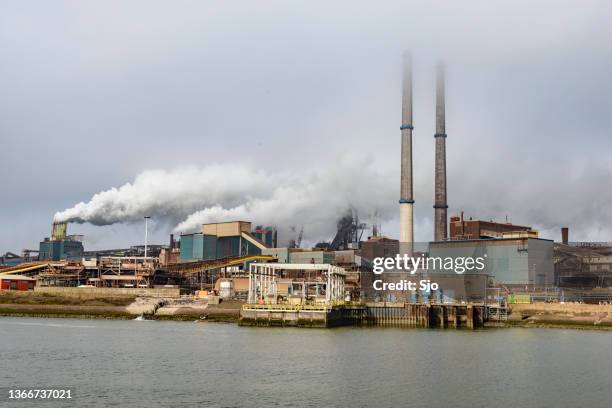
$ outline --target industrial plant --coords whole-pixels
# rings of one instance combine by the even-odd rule
[[[169,235],[167,243],[153,245],[146,242],[129,247],[91,251],[83,246],[83,235],[68,235],[68,221],[52,222],[50,237],[41,238],[37,249],[23,249],[21,254],[7,253],[0,257],[0,284],[2,290],[31,291],[50,294],[65,293],[93,293],[102,297],[119,293],[162,299],[161,306],[174,299],[182,305],[217,305],[224,302],[238,302],[240,323],[247,325],[291,325],[296,326],[381,325],[415,327],[476,327],[487,321],[503,321],[509,304],[538,302],[559,303],[571,302],[599,304],[612,302],[612,245],[605,243],[569,242],[569,227],[562,227],[560,242],[540,238],[538,231],[529,226],[468,217],[462,212],[448,216],[445,99],[445,66],[439,63],[436,70],[434,156],[433,242],[418,242],[414,236],[414,207],[416,203],[412,177],[430,169],[413,169],[413,121],[412,56],[407,52],[403,57],[403,78],[400,135],[399,239],[382,235],[377,224],[361,222],[357,209],[349,208],[338,216],[333,239],[304,248],[302,236],[309,226],[296,219],[290,237],[281,237],[286,246],[279,246],[279,228],[275,225],[255,225],[249,220],[225,220],[203,224],[197,232]],[[382,277],[386,283],[409,279],[436,282],[437,289],[407,291],[375,289],[374,259],[399,255],[460,258],[479,257],[486,260],[484,270],[457,273],[431,268],[421,268],[412,275],[403,270],[391,270]],[[427,199],[419,198],[418,203],[428,203]]]

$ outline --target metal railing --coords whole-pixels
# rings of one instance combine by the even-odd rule
[[[330,310],[336,307],[356,307],[363,306],[362,302],[341,301],[335,300],[337,301],[323,302],[318,303],[310,301],[310,302],[296,304],[284,303],[265,303],[261,304],[257,303],[243,304],[242,309],[280,310],[289,310],[293,311],[300,310]]]

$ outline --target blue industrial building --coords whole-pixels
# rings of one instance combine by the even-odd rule
[[[251,224],[247,222],[239,221],[232,222],[211,224],[204,224],[202,228],[202,232],[181,235],[180,240],[180,258],[181,262],[185,262],[201,260],[210,260],[249,255],[260,255],[267,245],[251,233]],[[263,238],[271,241],[272,233],[263,234]]]
[[[75,240],[68,239],[56,240],[51,240],[48,238],[44,238],[46,239],[39,244],[39,259],[42,260],[58,261],[63,260],[82,260],[84,250],[82,242]]]
[[[84,248],[82,242],[82,235],[67,235],[67,222],[54,222],[52,231],[51,238],[45,238],[39,245],[39,260],[48,260],[52,261],[69,260],[81,260],[83,257]]]

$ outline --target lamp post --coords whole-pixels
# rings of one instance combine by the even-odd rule
[[[147,254],[147,250],[148,232],[148,220],[152,217],[148,216],[146,216],[144,217],[145,221],[145,232],[144,251],[144,255],[145,261],[146,263]]]

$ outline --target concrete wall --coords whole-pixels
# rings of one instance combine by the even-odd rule
[[[531,281],[537,285],[554,285],[554,265],[552,260],[553,258],[553,242],[545,240],[533,239],[528,239],[528,265],[530,273],[529,276],[530,281]]]
[[[331,264],[335,262],[335,256],[334,252],[316,251],[298,251],[294,252],[290,252],[289,257],[289,263],[306,264],[314,263],[319,264],[324,264],[328,263]]]
[[[265,248],[267,249],[262,249],[262,255],[269,255],[273,256],[277,259],[279,263],[288,263],[289,261],[289,252],[288,248]]]
[[[242,309],[240,312],[240,324],[250,326],[288,326],[311,327],[328,327],[328,316],[329,312],[324,310],[284,310],[280,309],[276,310],[260,309]]]
[[[251,223],[242,221],[234,221],[232,222],[228,222],[207,224],[203,224],[202,229],[202,233],[206,235],[214,235],[220,237],[233,236],[237,236],[241,235],[241,232],[251,232]]]
[[[36,286],[34,292],[39,293],[43,293],[57,296],[74,297],[83,299],[90,298],[119,297],[131,297],[138,296],[180,298],[180,288],[91,288],[61,287]]]

